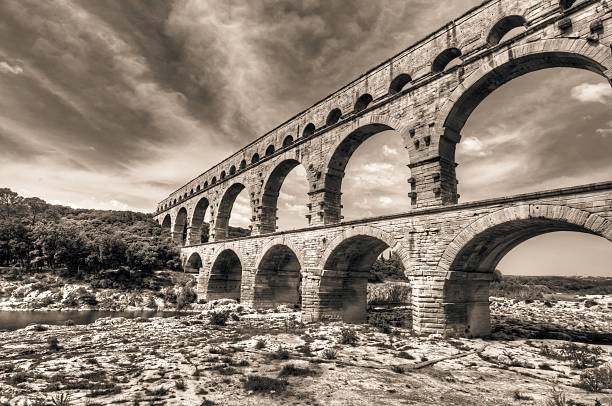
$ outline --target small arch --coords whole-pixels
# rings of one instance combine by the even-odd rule
[[[217,180],[216,176],[212,178],[211,183],[212,184],[216,184]]]
[[[357,100],[354,106],[354,112],[359,112],[367,108],[369,104],[373,101],[373,97],[368,93],[361,95]]]
[[[400,92],[408,83],[412,81],[412,79],[410,75],[405,73],[402,73],[395,77],[391,82],[389,88],[389,94],[392,95]]]
[[[201,268],[202,268],[202,261],[200,255],[196,252],[195,252],[190,255],[185,267],[184,271],[187,273],[199,273]]]
[[[174,205],[178,204],[177,203],[177,199],[175,198],[173,202]]]
[[[270,156],[274,154],[275,150],[275,149],[274,145],[269,145],[266,150],[265,152],[265,156]]]
[[[571,8],[575,2],[575,0],[560,0],[559,3],[560,7],[565,10],[566,9]]]
[[[241,171],[242,170],[245,169],[247,165],[247,164],[246,160],[243,159],[240,163],[239,167]]]
[[[456,48],[450,48],[441,52],[435,59],[432,64],[432,72],[436,73],[443,72],[452,61],[457,58],[461,56],[461,51]]]
[[[240,294],[242,274],[242,265],[239,257],[233,249],[226,248],[218,254],[213,263],[208,281],[207,292],[206,296],[208,300],[214,300],[224,298],[228,298],[240,301]]]
[[[312,123],[310,123],[305,126],[305,127],[302,134],[303,137],[308,137],[313,135],[315,131],[315,125]]]
[[[504,36],[514,29],[516,28],[523,27],[527,24],[525,18],[519,15],[511,15],[502,18],[492,27],[488,35],[487,40],[487,45],[492,46],[499,44]]]
[[[343,114],[339,108],[333,108],[329,113],[326,120],[326,126],[330,126],[337,123]]]
[[[277,244],[268,249],[260,260],[255,278],[254,297],[254,306],[258,308],[271,308],[281,304],[293,306],[300,306],[301,302],[301,267],[298,259],[294,251],[285,245]]]
[[[294,140],[292,136],[290,135],[288,135],[283,141],[282,145],[284,146],[282,147],[287,147],[293,144]]]
[[[226,172],[224,171],[222,171],[220,175],[220,179],[224,179],[226,176]]]
[[[256,153],[252,156],[251,163],[254,164],[258,162],[260,158],[258,153]]]
[[[206,189],[209,185],[208,181],[205,181],[204,184],[204,186]]]
[[[186,199],[187,199],[188,195],[185,191],[183,198]]]
[[[196,190],[198,193],[201,189],[200,185],[197,185]]]
[[[190,191],[190,195],[193,195],[194,191],[193,187]]]
[[[234,165],[233,164],[230,168],[229,173],[230,175],[234,175],[236,172],[236,166]]]

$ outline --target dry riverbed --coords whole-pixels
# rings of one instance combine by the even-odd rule
[[[538,302],[527,305],[506,300],[494,300],[492,312],[498,334],[505,334],[504,340],[492,340],[414,336],[408,328],[334,323],[303,325],[294,312],[258,313],[231,302],[209,304],[202,313],[168,318],[140,319],[106,318],[85,326],[32,326],[16,331],[0,333],[0,404],[20,405],[24,404],[75,404],[145,404],[244,405],[256,404],[367,405],[373,404],[434,405],[544,405],[558,393],[582,405],[612,405],[612,393],[608,389],[595,394],[578,387],[583,371],[572,360],[559,357],[568,341],[511,337],[499,326],[530,311],[524,330],[537,323],[537,314],[543,323],[557,305],[557,320],[579,317],[587,323],[592,312],[610,326],[607,298],[601,308],[586,307],[578,302],[565,312],[560,301],[551,307]],[[611,365],[612,345],[589,345],[587,355],[597,353],[595,365]],[[227,325],[215,325],[224,318],[217,315],[220,310],[228,311]]]

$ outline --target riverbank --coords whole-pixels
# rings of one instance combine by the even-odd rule
[[[561,395],[582,405],[611,404],[612,393],[608,388],[599,393],[586,386],[593,371],[612,365],[612,346],[576,345],[561,340],[513,338],[483,340],[414,335],[410,329],[378,324],[347,325],[339,322],[302,324],[299,313],[290,311],[262,314],[229,301],[208,304],[202,313],[165,318],[141,319],[105,318],[85,326],[32,326],[17,331],[0,333],[0,404],[31,404],[37,400],[51,403],[66,398],[72,404],[190,404],[223,405],[288,404],[321,405],[325,404],[456,405],[507,404],[540,405]],[[497,311],[513,314],[524,310],[511,301],[498,301]],[[539,302],[534,307],[546,307]]]
[[[51,311],[97,310],[104,311],[152,311],[161,310],[165,311],[188,310],[196,307],[195,276],[191,274],[162,270],[143,275],[125,270],[108,271],[96,276],[90,276],[81,279],[71,275],[67,277],[60,272],[40,272],[20,275],[15,271],[5,270],[0,275],[0,310],[30,311],[34,310]]]

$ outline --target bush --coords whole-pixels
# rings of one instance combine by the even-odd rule
[[[272,359],[283,360],[289,359],[290,355],[290,352],[281,345],[280,344],[276,351],[268,354],[268,358]]]
[[[579,386],[588,391],[593,392],[600,392],[605,389],[612,389],[612,366],[608,365],[607,365],[587,370],[581,374]]]
[[[330,347],[325,349],[324,349],[321,354],[324,359],[331,360],[336,359],[338,355],[338,351],[335,349]]]
[[[285,390],[288,384],[286,380],[271,378],[260,376],[249,375],[243,385],[245,390],[260,393],[270,392],[273,391],[279,393]]]
[[[311,376],[316,375],[316,372],[308,368],[303,368],[297,367],[292,364],[287,364],[283,366],[283,367],[280,373],[279,372],[279,377],[292,376]]]
[[[185,286],[177,297],[176,299],[177,307],[179,310],[190,304],[195,302],[197,298],[197,295],[193,289],[189,286]]]
[[[382,305],[405,304],[411,302],[411,297],[412,289],[410,285],[406,283],[384,283],[386,284],[368,285],[367,292],[367,305]]]
[[[348,328],[343,328],[341,331],[340,339],[340,343],[343,344],[353,345],[357,343],[358,339],[356,331]]]
[[[222,326],[226,325],[227,322],[230,315],[231,311],[227,310],[223,311],[216,311],[211,313],[210,316],[210,323],[216,325]]]
[[[52,336],[47,339],[48,350],[56,351],[60,349],[58,337]]]
[[[600,347],[595,346],[581,345],[570,342],[562,345],[556,349],[543,344],[540,348],[540,354],[547,357],[560,360],[565,360],[570,361],[572,367],[580,369],[595,367],[601,364],[602,360],[599,358],[603,351]]]

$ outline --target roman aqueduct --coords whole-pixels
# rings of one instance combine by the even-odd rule
[[[413,289],[413,328],[422,333],[455,332],[472,336],[487,334],[490,328],[488,289],[493,270],[506,253],[526,239],[548,232],[567,230],[596,234],[612,241],[612,182],[458,204],[455,151],[463,127],[472,111],[494,90],[514,78],[533,71],[554,67],[574,67],[594,72],[612,81],[612,2],[603,0],[489,0],[439,29],[261,137],[169,195],[157,206],[156,219],[182,246],[184,266],[198,272],[198,294],[201,299],[234,298],[259,308],[300,301],[304,321],[340,318],[351,321],[364,320],[367,274],[372,264],[384,249],[390,248],[400,255]],[[406,185],[412,204],[401,214],[343,222],[341,187],[345,168],[354,151],[368,138],[384,130],[394,130],[404,143],[406,163],[412,171]],[[298,165],[305,167],[309,186],[308,228],[283,232],[276,232],[277,199],[285,176]],[[243,188],[249,191],[251,215],[251,236],[231,237],[228,224],[234,201]],[[208,208],[212,214],[208,241],[202,242],[203,215]]]

